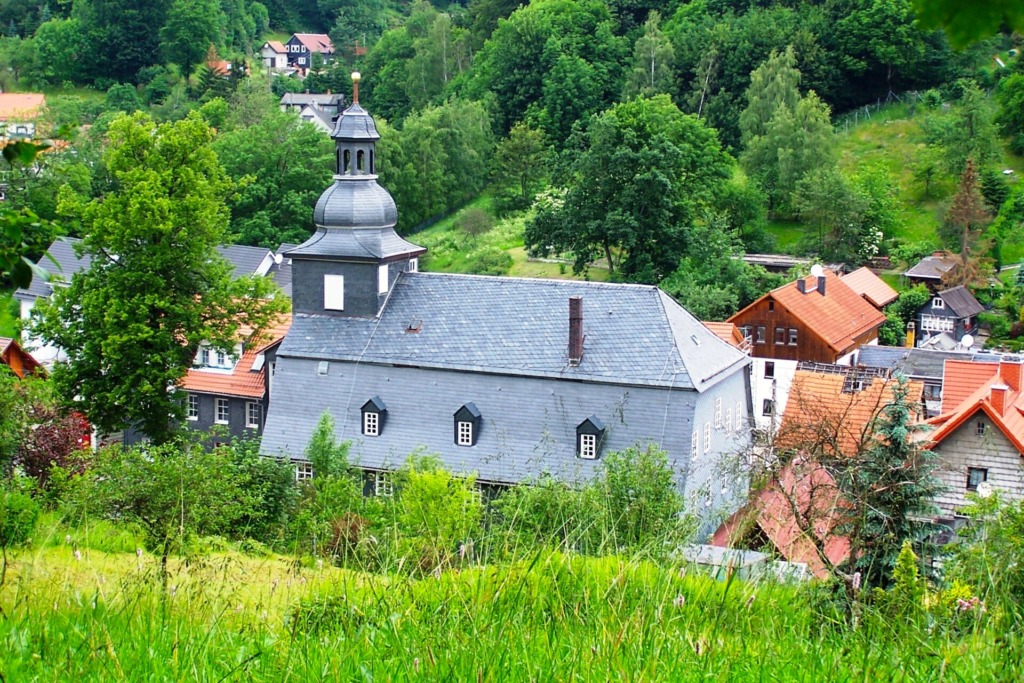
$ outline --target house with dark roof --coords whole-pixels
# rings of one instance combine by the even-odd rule
[[[959,260],[957,256],[948,252],[939,250],[921,259],[903,274],[909,281],[911,285],[924,284],[934,291],[941,286],[942,278],[957,265]]]
[[[78,255],[75,248],[82,240],[69,237],[59,237],[47,249],[48,256],[42,257],[37,264],[46,274],[45,278],[36,274],[28,287],[15,291],[14,298],[20,302],[20,318],[26,321],[31,317],[31,313],[37,299],[50,297],[54,287],[65,286],[76,273],[88,270],[92,258],[87,254]],[[237,278],[248,275],[269,276],[279,279],[276,273],[281,271],[279,260],[270,249],[237,245],[224,245],[217,248],[218,253],[233,265],[233,276]],[[48,365],[61,357],[59,349],[44,344],[39,340],[28,337],[27,332],[23,334],[22,342],[42,364]]]
[[[927,421],[934,429],[922,437],[940,458],[939,476],[947,487],[936,503],[944,513],[954,515],[967,503],[966,494],[980,492],[984,487],[998,489],[1007,501],[1017,501],[1024,498],[1024,359],[1018,356],[1004,356],[996,363],[978,363],[959,360],[947,360],[944,369],[944,388],[941,413]]]
[[[313,65],[312,54],[320,54],[326,63],[333,57],[335,51],[332,41],[327,34],[296,33],[292,35],[284,45],[286,51],[288,66],[297,68],[304,73]]]
[[[343,94],[321,93],[306,93],[285,93],[281,98],[279,104],[282,111],[292,111],[298,113],[313,105],[330,115],[332,122],[345,106],[345,98]]]
[[[948,350],[957,347],[966,335],[974,335],[977,327],[977,315],[985,310],[966,286],[961,285],[937,293],[918,310],[916,317],[916,345],[921,347],[930,346]]]
[[[862,267],[850,273],[841,276],[842,281],[856,293],[880,310],[898,298],[898,292],[890,286],[871,270],[867,267]]]
[[[426,273],[418,272],[418,259],[426,251],[395,233],[398,211],[390,194],[377,183],[375,145],[379,137],[373,120],[356,100],[335,123],[337,173],[314,207],[315,235],[284,254],[292,263],[293,323],[277,354],[272,398],[260,448],[264,455],[291,459],[308,474],[304,452],[323,413],[332,415],[337,437],[351,442],[350,458],[368,473],[374,491],[388,492],[390,474],[416,452],[434,453],[453,472],[475,473],[484,485],[507,485],[547,474],[572,481],[595,476],[605,454],[636,444],[655,443],[666,450],[681,491],[700,502],[699,511],[733,509],[746,487],[721,473],[731,456],[749,445],[749,359],[712,332],[655,286]]]
[[[757,429],[769,435],[777,432],[797,363],[803,361],[830,364],[847,364],[857,350],[866,345],[877,344],[878,331],[886,316],[829,269],[821,269],[818,274],[796,280],[765,294],[729,319],[750,342],[750,353],[753,357],[753,402]]]

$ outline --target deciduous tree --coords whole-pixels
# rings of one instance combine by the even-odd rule
[[[174,0],[167,13],[167,19],[160,31],[160,47],[167,60],[180,66],[183,74],[186,78],[191,75],[193,68],[200,63],[210,46],[218,40],[218,27],[219,9],[213,0]]]
[[[52,298],[36,304],[35,334],[65,351],[68,361],[55,366],[52,378],[63,400],[85,414],[100,431],[113,432],[132,425],[158,443],[169,439],[183,413],[183,393],[177,388],[199,343],[205,341],[229,353],[234,348],[241,325],[260,330],[288,304],[272,293],[274,286],[267,278],[231,278],[232,267],[215,253],[215,247],[225,241],[229,215],[224,199],[233,188],[210,145],[215,133],[196,113],[173,124],[158,125],[142,113],[118,118],[108,130],[110,145],[104,161],[117,182],[117,190],[92,201],[66,194],[60,211],[79,215],[85,230],[81,251],[92,259],[89,269],[75,276],[68,287],[57,288]]]
[[[672,66],[675,58],[674,50],[670,41],[660,29],[660,14],[652,10],[644,26],[644,31],[634,45],[633,67],[627,78],[625,90],[626,99],[637,95],[650,96],[660,93],[670,93],[674,88],[675,74]]]

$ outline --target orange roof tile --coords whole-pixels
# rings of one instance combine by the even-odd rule
[[[864,298],[877,308],[882,308],[898,298],[898,293],[866,266],[861,268],[841,277],[842,281],[856,293]]]
[[[737,348],[741,348],[744,342],[744,338],[735,324],[730,322],[702,322],[708,329],[722,340]]]
[[[886,319],[884,314],[869,303],[829,270],[825,270],[825,295],[818,290],[818,280],[814,275],[804,279],[805,293],[800,292],[798,286],[799,280],[789,283],[770,292],[730,318],[730,322],[738,320],[751,308],[767,297],[771,297],[804,323],[806,327],[823,340],[836,352],[842,352],[853,346],[855,338],[882,324]]]
[[[1007,365],[1020,374],[1019,364],[999,364],[952,360],[946,360],[944,371],[942,413],[927,421],[938,428],[925,437],[933,446],[939,444],[980,411],[984,413],[1024,457],[1024,390],[1018,378],[1016,390],[1006,384],[1002,372]],[[1007,387],[1002,410],[998,410],[992,396],[995,385]]]
[[[38,116],[45,105],[45,98],[44,94],[26,93],[0,93],[0,120],[17,119],[33,119]]]
[[[242,356],[231,371],[194,368],[189,369],[182,381],[182,388],[187,391],[202,393],[258,399],[263,398],[265,391],[265,381],[266,365],[255,371],[253,365],[258,355],[284,338],[291,324],[291,314],[284,314],[274,326],[263,332],[256,338],[250,337],[244,348]],[[243,331],[243,336],[249,335]]]
[[[808,451],[810,455],[852,456],[871,439],[874,423],[880,412],[893,398],[897,380],[879,377],[863,378],[864,389],[850,393],[842,393],[848,377],[843,373],[830,373],[796,370],[776,444],[780,447]],[[908,383],[908,400],[920,404],[925,386],[919,381],[911,379]]]
[[[272,40],[270,41],[266,41],[265,46],[268,46],[276,52],[280,54],[286,53],[287,51],[284,45],[279,41]]]

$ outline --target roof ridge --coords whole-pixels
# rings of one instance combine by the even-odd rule
[[[657,291],[663,291],[656,285],[650,285],[639,283],[619,283],[584,280],[549,278],[538,278],[518,276],[459,273],[428,271],[416,271],[402,274],[419,277],[445,277],[455,279],[469,279],[503,281],[529,282],[544,283],[569,286],[576,285],[583,285],[589,287],[627,288],[633,288]]]

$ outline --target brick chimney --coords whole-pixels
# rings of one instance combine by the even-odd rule
[[[583,331],[583,322],[582,297],[569,297],[569,327],[568,356],[569,364],[575,366],[579,365],[582,359],[584,338]]]
[[[1020,357],[1012,356],[1003,356],[1000,361],[999,368],[999,373],[1000,379],[1014,391],[1021,391],[1024,372],[1024,363],[1022,363]]]
[[[990,387],[990,401],[993,407],[999,415],[1003,415],[1005,412],[1007,395],[1009,391],[1009,387],[1004,384],[995,384]]]

